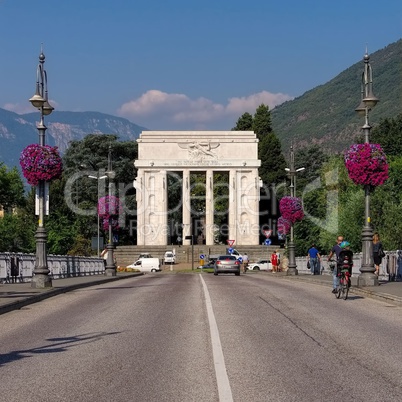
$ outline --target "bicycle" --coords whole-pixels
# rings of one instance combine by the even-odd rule
[[[338,269],[339,285],[338,283],[337,289],[337,293],[335,293],[336,298],[339,299],[342,294],[342,298],[345,300],[347,299],[350,286],[350,275],[349,268],[340,268],[342,269]]]

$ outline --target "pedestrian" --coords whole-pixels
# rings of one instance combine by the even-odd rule
[[[402,250],[397,250],[397,278],[396,276],[397,281],[402,281]]]
[[[319,273],[319,262],[321,258],[321,257],[318,250],[315,245],[313,243],[308,251],[307,258],[307,260],[310,264],[311,275],[318,275]]]
[[[274,273],[278,271],[278,257],[276,249],[271,255],[271,259],[272,271]]]
[[[383,256],[384,258],[385,256],[379,234],[376,231],[373,236],[373,257],[375,268],[375,273],[378,277],[379,273],[379,269],[382,261]]]
[[[277,269],[279,272],[282,271],[281,266],[281,261],[280,254],[277,250],[276,252],[277,258]]]
[[[336,259],[336,265],[338,262],[339,255],[342,250],[340,246],[344,239],[340,234],[337,238],[337,242],[332,248],[328,257],[328,262],[330,262],[335,253]],[[333,286],[332,293],[336,293],[337,292],[337,288],[339,284],[339,279],[337,275],[337,269],[333,268],[335,269],[332,271],[333,279]]]
[[[179,246],[180,248],[181,246],[182,239],[180,235],[177,237],[177,243]]]
[[[247,253],[245,253],[242,258],[243,262],[243,272],[246,273],[248,267],[248,263],[249,261]]]
[[[106,247],[101,253],[101,257],[102,257],[104,261],[104,265],[106,269],[107,263],[108,251]]]

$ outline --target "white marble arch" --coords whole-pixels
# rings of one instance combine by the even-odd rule
[[[229,209],[228,213],[229,229],[229,239],[235,240],[235,246],[259,244],[259,194],[262,183],[258,175],[258,169],[261,163],[258,157],[258,140],[254,132],[250,131],[143,131],[138,140],[138,159],[133,163],[138,170],[134,185],[136,189],[137,211],[137,245],[167,245],[168,224],[167,197],[167,171],[183,172],[182,194],[183,238],[191,233],[190,186],[190,172],[206,173],[205,222],[205,235],[206,245],[214,245],[214,223],[213,172],[229,172]],[[189,241],[183,240],[183,244],[189,244]]]

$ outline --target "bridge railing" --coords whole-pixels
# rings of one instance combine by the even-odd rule
[[[72,256],[60,255],[47,255],[48,267],[50,271],[49,275],[54,279],[64,278],[78,276],[83,276],[104,274],[105,270],[104,261],[102,258],[94,257]],[[32,278],[36,257],[34,254],[15,253],[0,253],[0,282],[30,282]]]
[[[392,251],[386,252],[386,257],[383,258],[380,267],[379,278],[392,281],[397,280],[402,280],[402,253],[398,250],[396,251]],[[352,276],[357,276],[360,274],[360,270],[362,263],[362,253],[354,253],[353,263],[354,263],[352,270]],[[311,271],[307,268],[307,257],[296,257],[296,263],[298,272],[302,274],[306,274]],[[320,267],[320,271],[324,274],[333,274],[329,268],[328,260],[328,256],[322,256]]]

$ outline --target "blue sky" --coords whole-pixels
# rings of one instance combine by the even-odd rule
[[[35,112],[27,100],[34,94],[38,56],[43,42],[48,78],[49,96],[57,111],[97,111],[127,118],[133,122],[153,130],[230,130],[245,111],[253,113],[259,104],[266,103],[271,108],[330,80],[354,63],[362,60],[366,47],[372,53],[402,38],[402,0],[390,0],[382,2],[370,0],[283,0],[278,2],[269,0],[142,0],[77,0],[38,2],[34,0],[0,0],[0,107],[20,113]]]

